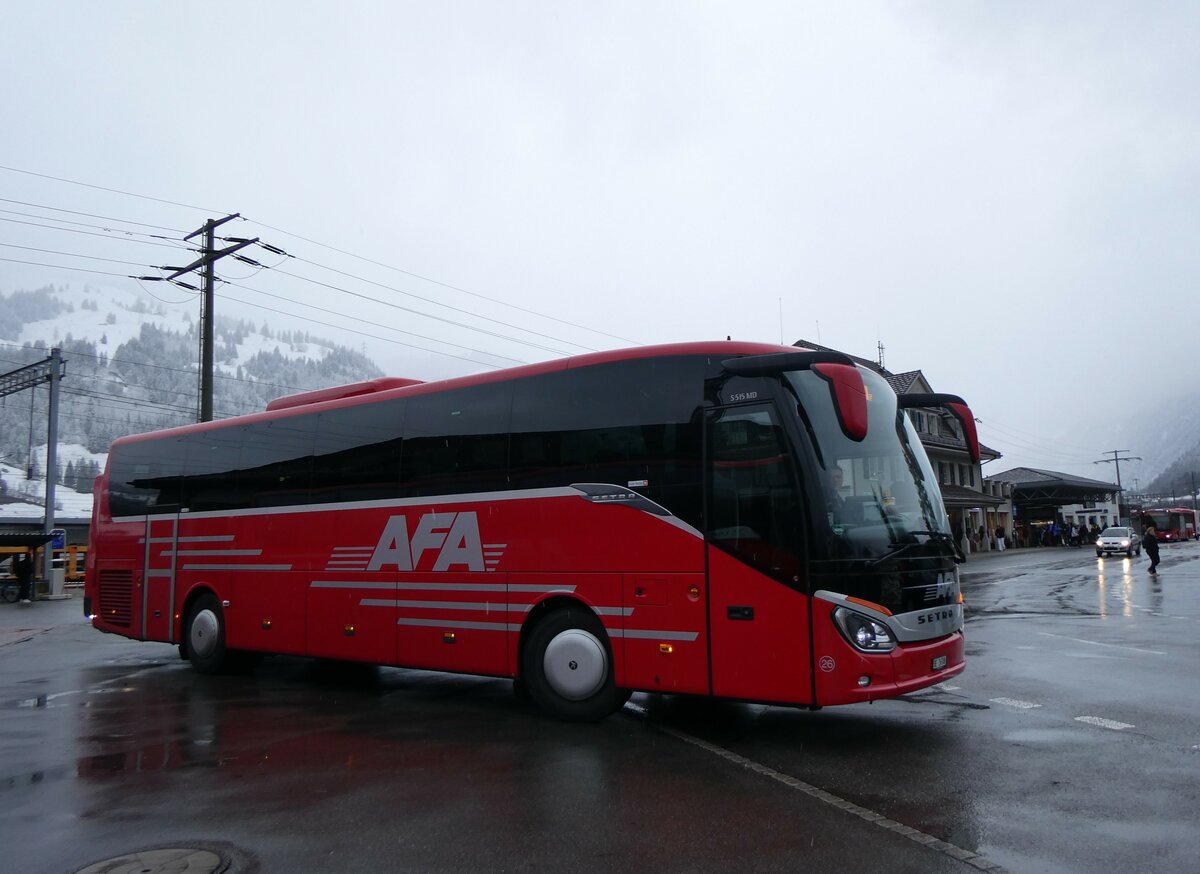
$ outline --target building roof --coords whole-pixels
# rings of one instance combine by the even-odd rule
[[[1025,485],[1036,486],[1050,484],[1065,484],[1100,488],[1113,492],[1117,491],[1118,487],[1115,483],[1111,483],[1089,479],[1065,473],[1024,467],[1020,467],[986,477],[985,479],[1011,483],[1015,486]]]
[[[949,508],[996,507],[1006,502],[1005,498],[985,494],[976,490],[952,484],[941,484],[939,488],[945,505]]]
[[[54,538],[52,534],[37,532],[10,532],[0,532],[0,547],[22,547],[35,548]]]
[[[922,372],[919,370],[915,370],[897,374],[893,374],[883,371],[885,378],[889,384],[897,394],[904,394],[912,391],[914,386],[918,380],[925,382],[928,386],[928,381],[924,379]]]
[[[1066,473],[1023,467],[1019,467],[985,478],[989,480],[1012,483],[1013,503],[1028,503],[1036,501],[1064,504],[1092,500],[1104,500],[1107,495],[1119,493],[1121,489],[1115,484],[1076,476]]]

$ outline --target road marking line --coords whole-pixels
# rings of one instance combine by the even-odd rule
[[[1093,716],[1082,716],[1080,717],[1075,717],[1075,721],[1119,731],[1134,728],[1135,725]]]
[[[955,685],[941,684],[932,685],[907,694],[912,695],[920,695],[944,692],[958,691],[961,688]]]
[[[1038,634],[1079,643],[1103,647],[1122,649],[1145,654],[1168,655],[1164,652],[1111,644],[1094,641],[1072,637],[1046,632],[1037,632]]]
[[[651,720],[645,708],[635,703],[625,703],[624,710],[640,717],[654,729],[784,785],[797,790],[821,802],[856,816],[865,821],[913,841],[937,852],[968,864],[990,874],[1007,874],[1007,869],[980,855],[910,827],[786,774],[735,753],[722,747]]]
[[[1021,709],[1031,709],[1040,708],[1042,705],[1036,703],[1003,697],[990,699],[991,702]]]

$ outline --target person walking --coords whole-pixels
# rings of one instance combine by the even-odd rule
[[[1145,527],[1142,542],[1142,548],[1146,553],[1150,561],[1148,572],[1153,575],[1157,574],[1157,567],[1159,563],[1159,547],[1156,532],[1156,526],[1152,523],[1148,523]]]
[[[15,571],[19,586],[19,592],[20,604],[31,604],[31,588],[33,573],[33,566],[28,554],[22,554],[15,560]]]

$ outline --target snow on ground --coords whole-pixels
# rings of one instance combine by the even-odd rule
[[[68,286],[54,292],[56,298],[74,309],[48,319],[26,323],[16,342],[31,345],[40,340],[49,347],[63,343],[69,334],[74,340],[88,340],[95,343],[99,351],[112,355],[124,343],[139,336],[143,324],[153,324],[162,330],[180,333],[186,332],[199,316],[198,296],[174,287],[159,299],[139,290],[88,285],[81,287]],[[257,326],[248,333],[232,359],[217,362],[218,372],[230,374],[259,352],[277,351],[284,358],[321,360],[329,354],[330,348],[317,341],[291,343],[264,336]],[[272,325],[273,332],[305,330],[304,322],[294,325]],[[225,313],[230,318],[254,321],[232,313]],[[89,309],[93,303],[98,309]]]
[[[46,484],[44,478],[26,480],[26,469],[0,462],[0,479],[4,485],[4,495],[10,502],[0,503],[0,521],[20,521],[39,520],[44,517],[44,503]],[[91,493],[80,493],[58,483],[55,488],[55,520],[90,519],[93,501]],[[59,455],[59,464],[65,469],[68,460],[74,461],[85,457],[96,461],[103,466],[106,455],[90,453],[84,447],[76,445],[61,445]],[[35,448],[38,470],[45,471],[45,446]]]

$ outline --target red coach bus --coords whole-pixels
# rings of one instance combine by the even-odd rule
[[[1161,542],[1176,542],[1193,539],[1197,537],[1196,512],[1190,508],[1145,509],[1139,512],[1143,531],[1146,525],[1153,523],[1156,528],[1156,538]]]
[[[386,379],[278,399],[262,413],[118,439],[96,484],[83,607],[98,630],[175,644],[198,671],[216,673],[263,653],[282,653],[513,678],[545,711],[567,720],[596,720],[620,708],[633,689],[815,707],[890,697],[944,681],[965,667],[956,551],[934,473],[902,406],[946,406],[961,422],[969,448],[978,453],[972,415],[960,398],[948,395],[896,395],[883,378],[840,354],[740,342],[711,342],[605,352],[435,383]]]

